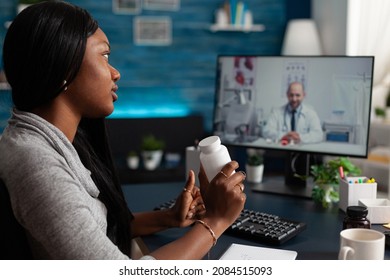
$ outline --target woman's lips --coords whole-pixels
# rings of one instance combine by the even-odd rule
[[[116,93],[118,89],[118,86],[116,85],[112,88],[112,92],[111,90],[114,103],[118,98],[118,95]]]

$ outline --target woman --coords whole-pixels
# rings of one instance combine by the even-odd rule
[[[104,118],[112,113],[117,96],[117,83],[121,74],[109,64],[110,45],[106,36],[87,11],[62,1],[50,1],[31,6],[20,13],[10,26],[4,41],[3,53],[4,69],[11,88],[14,107],[13,114],[0,140],[0,176],[8,189],[16,218],[25,229],[34,258],[43,259],[129,259],[131,238],[153,233],[171,227],[184,227],[196,223],[183,237],[151,253],[148,259],[200,259],[205,255],[223,232],[238,216],[245,202],[242,182],[245,177],[243,173],[237,172],[228,177],[239,165],[234,161],[227,164],[220,173],[209,184],[202,170],[200,174],[201,190],[194,186],[194,172],[190,173],[183,192],[178,196],[176,205],[170,210],[130,214],[116,176],[106,137]]]

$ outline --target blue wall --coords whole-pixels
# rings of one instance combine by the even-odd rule
[[[122,78],[118,83],[119,87],[119,99],[112,117],[170,117],[188,115],[200,115],[204,117],[206,131],[210,131],[212,123],[214,87],[215,81],[215,64],[217,54],[229,53],[279,55],[286,22],[290,17],[310,17],[310,0],[301,1],[297,0],[248,0],[244,1],[253,14],[254,22],[264,24],[267,29],[263,32],[242,33],[238,32],[212,32],[207,29],[214,22],[214,12],[225,1],[221,0],[181,0],[179,11],[155,11],[142,9],[138,15],[125,15],[112,13],[112,0],[71,0],[70,2],[87,9],[97,20],[109,38],[112,49],[110,60],[111,64],[121,72]],[[133,43],[133,20],[134,16],[167,16],[171,18],[173,27],[172,32],[172,44],[168,46],[138,46]],[[0,0],[0,23],[10,20],[14,17],[16,8],[16,0]],[[1,49],[6,29],[3,23],[0,27],[0,43]]]

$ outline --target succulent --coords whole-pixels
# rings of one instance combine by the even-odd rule
[[[154,135],[150,134],[143,137],[141,145],[141,149],[144,151],[148,151],[163,150],[165,147],[165,143],[163,140],[159,139],[157,139]]]

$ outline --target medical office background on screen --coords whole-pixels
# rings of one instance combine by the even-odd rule
[[[298,152],[361,157],[367,157],[368,139],[371,108],[372,82],[374,57],[320,56],[236,56],[219,56],[217,63],[216,95],[214,115],[214,134],[219,135],[225,144],[265,149],[275,149]],[[302,144],[289,143],[283,146],[277,139],[268,139],[262,135],[272,109],[282,106],[287,103],[286,92],[289,84],[294,81],[301,82],[305,87],[306,96],[303,102],[314,109],[320,118],[323,132],[322,142]]]

